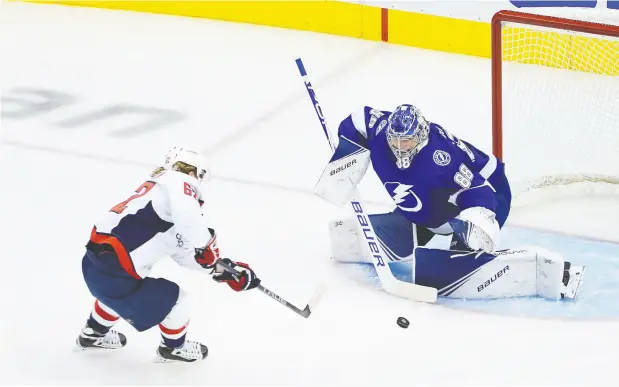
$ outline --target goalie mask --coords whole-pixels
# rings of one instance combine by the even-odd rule
[[[389,124],[386,131],[387,138],[390,147],[396,158],[396,164],[399,169],[406,169],[410,166],[413,156],[417,154],[428,142],[429,130],[429,126],[419,109],[414,106],[408,104],[404,104],[397,107],[387,120]]]

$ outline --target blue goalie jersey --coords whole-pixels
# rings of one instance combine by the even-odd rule
[[[462,210],[472,207],[484,207],[496,213],[501,228],[507,217],[511,200],[509,185],[505,176],[503,163],[492,155],[486,154],[469,143],[454,136],[438,124],[429,122],[429,141],[413,158],[409,167],[401,171],[396,165],[396,159],[389,145],[386,133],[390,112],[378,110],[367,106],[361,111],[355,112],[342,121],[337,134],[370,150],[372,166],[397,207],[396,212],[400,213],[412,223],[432,229],[437,229],[458,215]]]

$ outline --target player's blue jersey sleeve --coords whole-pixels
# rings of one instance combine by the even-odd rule
[[[370,149],[376,137],[377,133],[385,127],[389,112],[379,110],[368,106],[365,106],[353,112],[340,123],[338,130],[338,136],[346,138],[368,149]]]
[[[363,134],[366,134],[357,129],[353,120],[353,116],[349,115],[348,117],[341,122],[338,131],[338,135],[341,143],[341,137],[344,137],[366,148],[368,147],[367,143],[368,143],[367,137]]]
[[[463,190],[456,198],[456,203],[461,210],[473,207],[483,207],[495,212],[497,204],[493,188],[489,185],[487,181],[476,172],[474,178],[471,183],[471,187]]]
[[[440,148],[448,153],[453,160],[450,164],[445,167],[450,171],[448,172],[446,182],[451,175],[454,178],[447,184],[457,191],[451,197],[451,201],[461,210],[472,207],[483,207],[495,212],[497,204],[494,191],[492,187],[488,182],[486,177],[482,176],[481,172],[488,163],[491,158],[467,142],[459,139],[450,134],[438,124],[431,123],[432,129],[439,134],[434,140]],[[446,168],[440,166],[436,168]]]

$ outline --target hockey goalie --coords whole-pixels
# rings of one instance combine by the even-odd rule
[[[426,120],[418,108],[404,103],[391,112],[367,107],[350,115],[339,124],[338,145],[315,188],[315,194],[340,207],[345,204],[371,164],[396,207],[392,212],[369,216],[381,248],[390,261],[390,268],[399,279],[437,289],[440,296],[456,298],[479,299],[537,296],[550,299],[575,298],[578,291],[585,268],[566,261],[558,254],[536,247],[498,250],[501,230],[509,215],[511,203],[511,192],[503,161],[481,151],[471,144],[456,137],[439,125]],[[371,262],[361,242],[357,218],[332,220],[329,228],[333,257],[340,262]],[[447,249],[428,248],[427,244],[437,235],[451,235],[451,243]]]

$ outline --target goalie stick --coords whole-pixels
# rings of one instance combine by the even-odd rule
[[[320,289],[316,291],[314,295],[310,301],[303,310],[302,310],[289,302],[274,292],[260,284],[256,288],[268,296],[304,318],[308,318],[317,304],[320,298],[322,292]],[[218,261],[217,265],[226,271],[232,274],[238,281],[238,278],[241,274],[233,268],[226,264]]]
[[[359,192],[355,187],[349,202],[356,216],[359,234],[365,236],[365,243],[362,243],[375,268],[383,288],[388,292],[397,296],[422,302],[433,303],[437,301],[437,289],[401,281],[394,276],[389,267],[388,262],[377,240],[376,234],[367,214]],[[296,61],[297,66],[322,127],[324,133],[328,141],[332,151],[337,147],[328,129],[324,115],[317,99],[315,91],[310,81],[301,58],[297,58]]]

